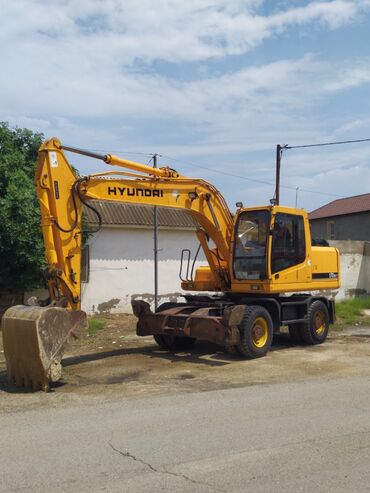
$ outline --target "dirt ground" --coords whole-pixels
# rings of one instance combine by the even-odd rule
[[[6,377],[4,354],[0,337],[0,412],[7,412],[42,406],[57,406],[89,398],[97,401],[115,399],[119,396],[126,397],[183,392],[194,392],[288,381],[304,381],[314,378],[323,378],[327,379],[357,374],[370,374],[370,318],[364,319],[354,326],[348,326],[336,331],[331,331],[326,342],[318,346],[298,346],[293,344],[286,333],[276,337],[272,349],[266,357],[254,360],[245,360],[235,355],[229,354],[223,348],[200,340],[190,352],[173,353],[159,348],[151,337],[140,338],[135,335],[135,318],[130,315],[110,315],[105,329],[76,343],[67,351],[63,360],[63,380],[54,386],[48,394],[27,392],[8,385]]]

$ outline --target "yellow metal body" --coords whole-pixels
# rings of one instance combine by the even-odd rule
[[[238,280],[231,276],[231,291],[235,292],[276,294],[288,292],[302,292],[331,289],[335,289],[339,288],[340,259],[338,249],[331,247],[323,247],[311,246],[311,238],[309,222],[307,212],[301,209],[281,206],[272,206],[270,207],[257,207],[239,210],[241,212],[251,210],[268,210],[271,215],[270,231],[274,226],[274,221],[276,214],[280,213],[285,214],[291,214],[302,217],[304,222],[305,248],[305,257],[303,261],[298,264],[273,274],[271,271],[271,262],[267,262],[267,280]],[[272,248],[272,235],[269,235],[267,243],[267,259],[271,258]],[[328,273],[328,277],[315,277],[322,273]],[[229,265],[230,272],[233,273],[231,257]],[[333,273],[333,277],[329,277],[329,273]],[[235,240],[235,236],[233,236],[233,243]]]
[[[77,178],[67,160],[64,153],[60,148],[60,142],[56,139],[51,139],[43,144],[39,150],[35,180],[36,190],[40,205],[41,217],[41,224],[45,247],[45,255],[49,270],[48,283],[50,295],[52,300],[63,296],[67,297],[69,307],[73,309],[80,309],[81,252],[82,240],[81,230],[82,216],[82,206],[79,200],[75,202],[77,210],[73,210],[72,189]],[[75,221],[75,226],[72,231],[63,232],[56,225],[56,221],[63,229],[69,230]]]
[[[114,171],[101,173],[78,179],[68,163],[59,139],[53,138],[40,147],[36,177],[36,187],[41,209],[42,225],[47,262],[49,266],[49,289],[52,300],[64,298],[68,308],[80,309],[81,249],[81,221],[82,209],[81,200],[86,201],[94,199],[180,209],[188,212],[194,219],[196,232],[209,266],[197,268],[194,280],[182,282],[183,289],[199,291],[217,291],[241,293],[276,294],[286,292],[302,292],[339,288],[339,255],[336,249],[328,247],[311,247],[311,239],[307,213],[303,210],[277,206],[241,209],[233,216],[220,192],[212,185],[201,179],[187,178],[167,167],[156,169],[146,165],[125,160],[109,154],[103,159],[106,163],[122,167],[131,171]],[[274,219],[277,213],[293,214],[304,217],[305,257],[301,263],[276,273],[271,272],[270,262],[272,245],[272,234],[268,235],[266,251],[267,276],[262,280],[238,280],[233,276],[233,256],[235,237],[235,228],[239,214],[249,210],[265,210],[269,212],[271,232],[274,225]]]

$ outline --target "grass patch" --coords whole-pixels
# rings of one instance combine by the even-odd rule
[[[89,335],[93,335],[97,333],[99,331],[105,328],[106,324],[107,324],[107,320],[103,318],[97,318],[93,317],[95,318],[89,318],[88,323],[88,333]]]
[[[336,314],[342,323],[352,323],[356,321],[361,315],[361,311],[364,309],[370,309],[370,297],[360,297],[346,300],[336,303]]]

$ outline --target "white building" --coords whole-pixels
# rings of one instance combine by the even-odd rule
[[[154,248],[153,207],[136,206],[104,201],[94,201],[90,203],[99,210],[103,220],[102,229],[90,238],[85,252],[84,273],[85,282],[82,283],[82,309],[89,313],[125,312],[131,313],[131,299],[142,299],[154,305]],[[195,232],[195,227],[192,217],[185,212],[179,210],[158,208],[158,282],[159,304],[165,301],[185,301],[181,297],[181,282],[179,277],[181,253],[182,249],[190,249],[193,260],[199,245]],[[97,227],[97,217],[91,210],[85,209],[87,220],[92,228]],[[196,265],[207,265],[202,250],[198,254]],[[186,272],[186,263],[184,263],[184,275]]]

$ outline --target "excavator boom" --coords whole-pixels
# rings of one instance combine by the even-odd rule
[[[82,238],[82,204],[96,211],[90,201],[95,199],[180,209],[185,211],[193,217],[197,235],[200,240],[212,274],[213,285],[206,284],[208,290],[219,291],[227,288],[230,283],[228,264],[229,263],[233,218],[223,197],[215,187],[203,180],[183,177],[168,167],[156,168],[126,160],[109,154],[105,156],[70,147],[65,147],[56,139],[50,139],[40,149],[36,177],[36,188],[41,207],[42,227],[45,245],[46,258],[49,266],[48,277],[51,300],[63,301],[68,308],[80,309],[81,242]],[[130,171],[111,171],[77,178],[68,162],[63,149],[96,158],[112,165],[129,169]]]

